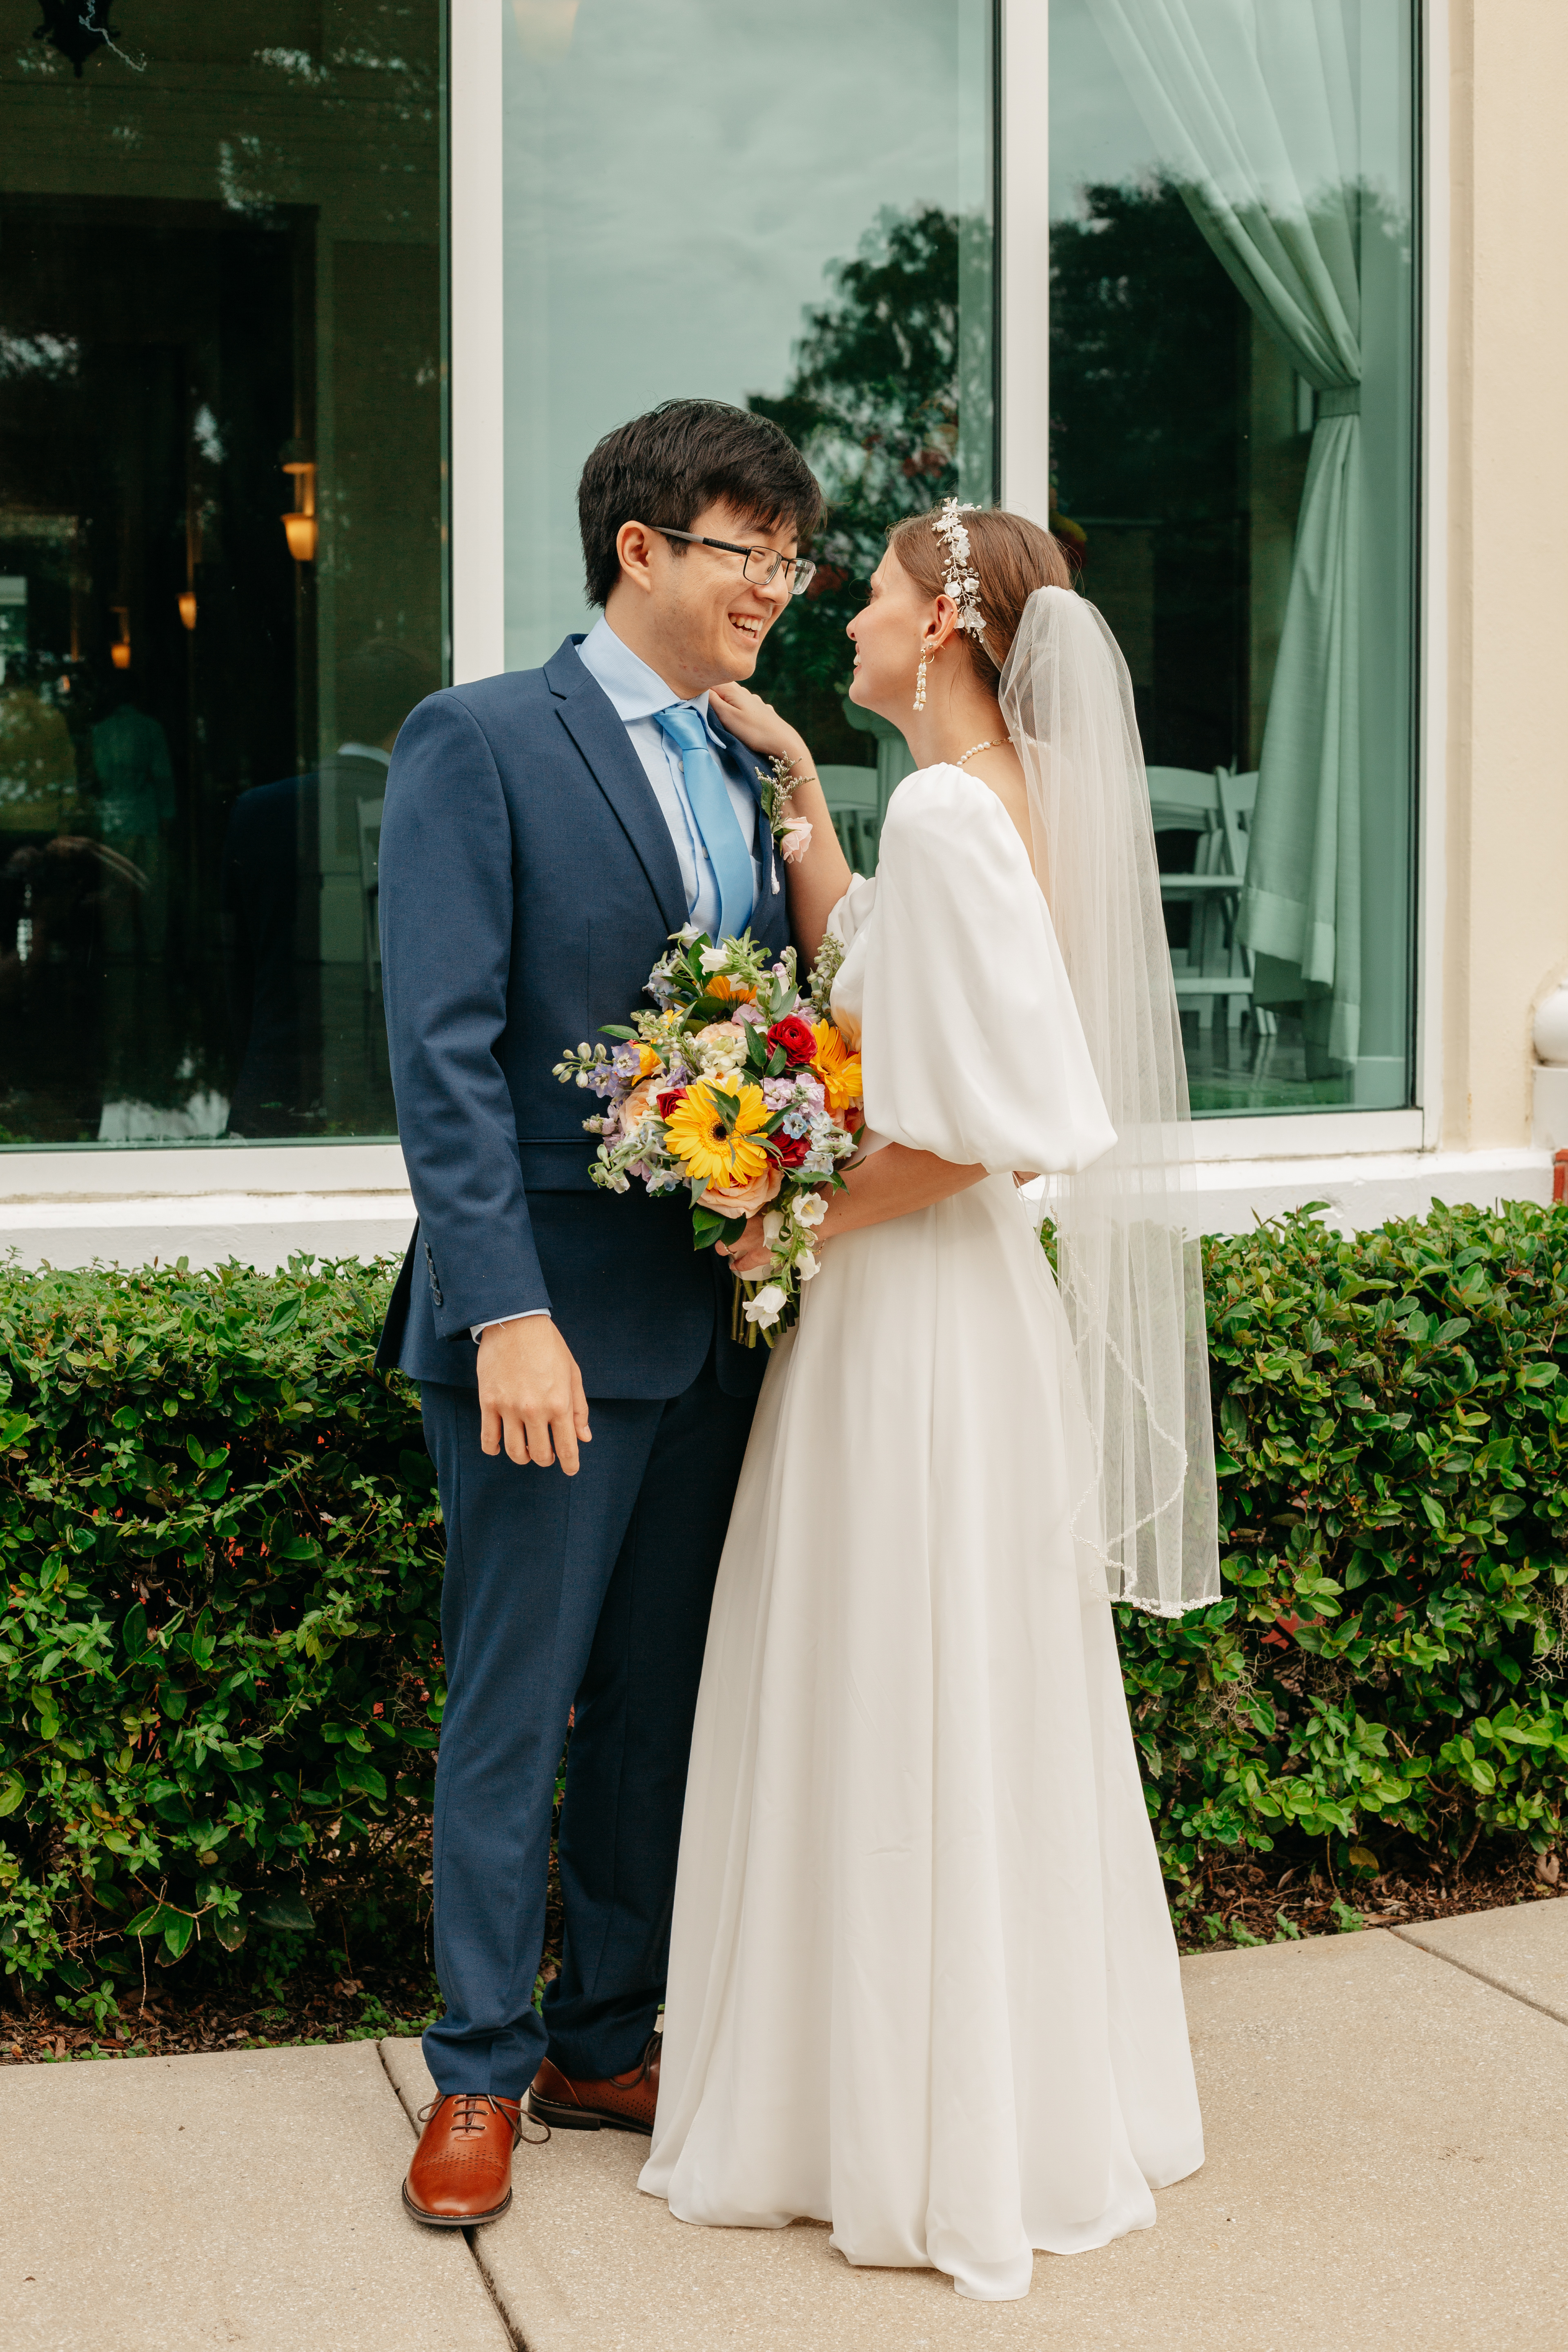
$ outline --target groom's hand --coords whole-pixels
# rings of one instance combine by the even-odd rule
[[[556,1459],[566,1475],[574,1477],[579,1469],[579,1445],[591,1442],[587,1405],[578,1366],[549,1315],[535,1315],[488,1327],[479,1335],[478,1360],[482,1451],[493,1456],[504,1447],[512,1463],[550,1466]]]

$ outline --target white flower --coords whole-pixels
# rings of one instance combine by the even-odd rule
[[[710,947],[701,951],[700,963],[704,972],[711,974],[722,971],[728,960],[728,950],[721,947]]]
[[[691,1042],[700,1067],[708,1075],[722,1074],[738,1068],[746,1060],[746,1032],[738,1023],[725,1022],[707,1024]]]
[[[764,1329],[775,1323],[787,1302],[787,1294],[778,1284],[767,1283],[743,1307],[746,1319]]]
[[[812,1230],[819,1225],[826,1214],[828,1203],[825,1196],[813,1192],[806,1192],[798,1196],[793,1203],[793,1215],[797,1224]]]
[[[784,1213],[775,1210],[767,1212],[763,1216],[763,1238],[770,1249],[775,1248],[784,1231]]]
[[[803,1255],[795,1263],[795,1270],[798,1279],[803,1282],[809,1281],[819,1271],[820,1260],[816,1255],[809,1252]]]
[[[681,946],[688,947],[700,935],[699,927],[694,923],[689,921],[676,935]]]

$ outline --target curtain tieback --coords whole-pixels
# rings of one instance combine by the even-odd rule
[[[1329,417],[1359,415],[1361,409],[1361,388],[1359,384],[1347,387],[1335,387],[1320,391],[1317,399],[1317,415],[1319,421]]]

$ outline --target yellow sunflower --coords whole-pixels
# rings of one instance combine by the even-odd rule
[[[850,1055],[842,1036],[831,1024],[816,1024],[816,1053],[811,1067],[825,1087],[829,1109],[837,1112],[862,1099],[863,1090],[861,1056]]]
[[[743,1080],[736,1072],[694,1085],[666,1122],[666,1139],[670,1150],[685,1162],[689,1177],[717,1188],[741,1188],[750,1183],[766,1166],[767,1153],[754,1134],[765,1126],[769,1114],[761,1088]]]

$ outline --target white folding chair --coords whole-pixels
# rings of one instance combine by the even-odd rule
[[[1274,1035],[1278,1023],[1271,1010],[1255,1005],[1251,950],[1237,937],[1236,919],[1246,869],[1247,832],[1257,793],[1257,772],[1240,775],[1224,768],[1200,772],[1155,767],[1147,771],[1155,832],[1185,831],[1199,835],[1191,874],[1161,873],[1162,898],[1168,903],[1187,902],[1194,908],[1188,949],[1172,951],[1178,1005],[1196,1011],[1201,1030],[1211,1028],[1215,1001],[1224,1000],[1227,1030],[1238,1034],[1245,1018],[1250,1017],[1258,1040]]]

